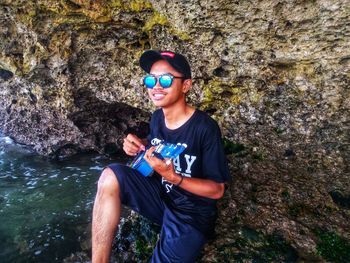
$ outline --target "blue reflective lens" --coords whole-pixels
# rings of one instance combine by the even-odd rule
[[[160,85],[164,88],[167,88],[171,86],[172,85],[173,77],[170,75],[162,75],[159,77],[159,81]]]
[[[157,81],[156,77],[151,75],[148,75],[144,77],[143,82],[146,87],[151,89],[156,85]]]

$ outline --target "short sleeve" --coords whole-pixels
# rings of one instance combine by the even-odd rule
[[[221,183],[225,182],[230,180],[230,175],[226,158],[222,142],[221,133],[220,129],[216,122],[213,120],[204,133],[203,140],[203,144],[202,153],[203,163],[202,163],[204,178],[210,179],[216,182]]]
[[[153,136],[152,135],[152,131],[153,131],[152,127],[154,126],[154,113],[151,117],[150,123],[149,125],[150,129],[149,129],[150,131],[148,135],[147,134],[147,139],[148,143],[150,143]]]
[[[149,125],[150,129],[150,132],[147,137],[147,141],[150,143],[152,139],[153,137],[154,139],[154,132],[157,126],[157,122],[159,122],[159,112],[160,114],[159,110],[157,110],[152,114],[150,122],[150,127]]]

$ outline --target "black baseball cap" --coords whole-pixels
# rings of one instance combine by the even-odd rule
[[[182,55],[181,54],[170,51],[166,51],[146,50],[141,56],[139,62],[142,69],[148,73],[150,73],[151,68],[154,63],[160,60],[164,60],[168,62],[171,66],[179,72],[182,73],[184,78],[187,79],[191,79],[191,69],[189,64],[186,58]]]

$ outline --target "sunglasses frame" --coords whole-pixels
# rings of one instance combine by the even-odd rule
[[[143,77],[142,81],[145,86],[149,89],[153,89],[157,84],[158,81],[160,85],[163,88],[169,88],[171,87],[173,83],[173,79],[176,78],[180,79],[184,79],[186,78],[182,77],[175,76],[170,73],[165,73],[157,76],[153,74],[147,74],[147,75]],[[161,84],[160,79],[164,76],[169,76],[171,80],[171,81],[170,85],[165,87]],[[145,81],[147,77],[153,77],[156,81],[154,86],[152,87],[148,87],[145,83]]]

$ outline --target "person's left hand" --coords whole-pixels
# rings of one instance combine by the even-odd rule
[[[154,151],[155,151],[156,147],[152,146],[146,152],[144,156],[144,158],[151,167],[166,180],[171,183],[176,184],[181,178],[181,176],[176,173],[173,166],[171,159],[166,158],[162,160],[155,156],[152,156]]]

